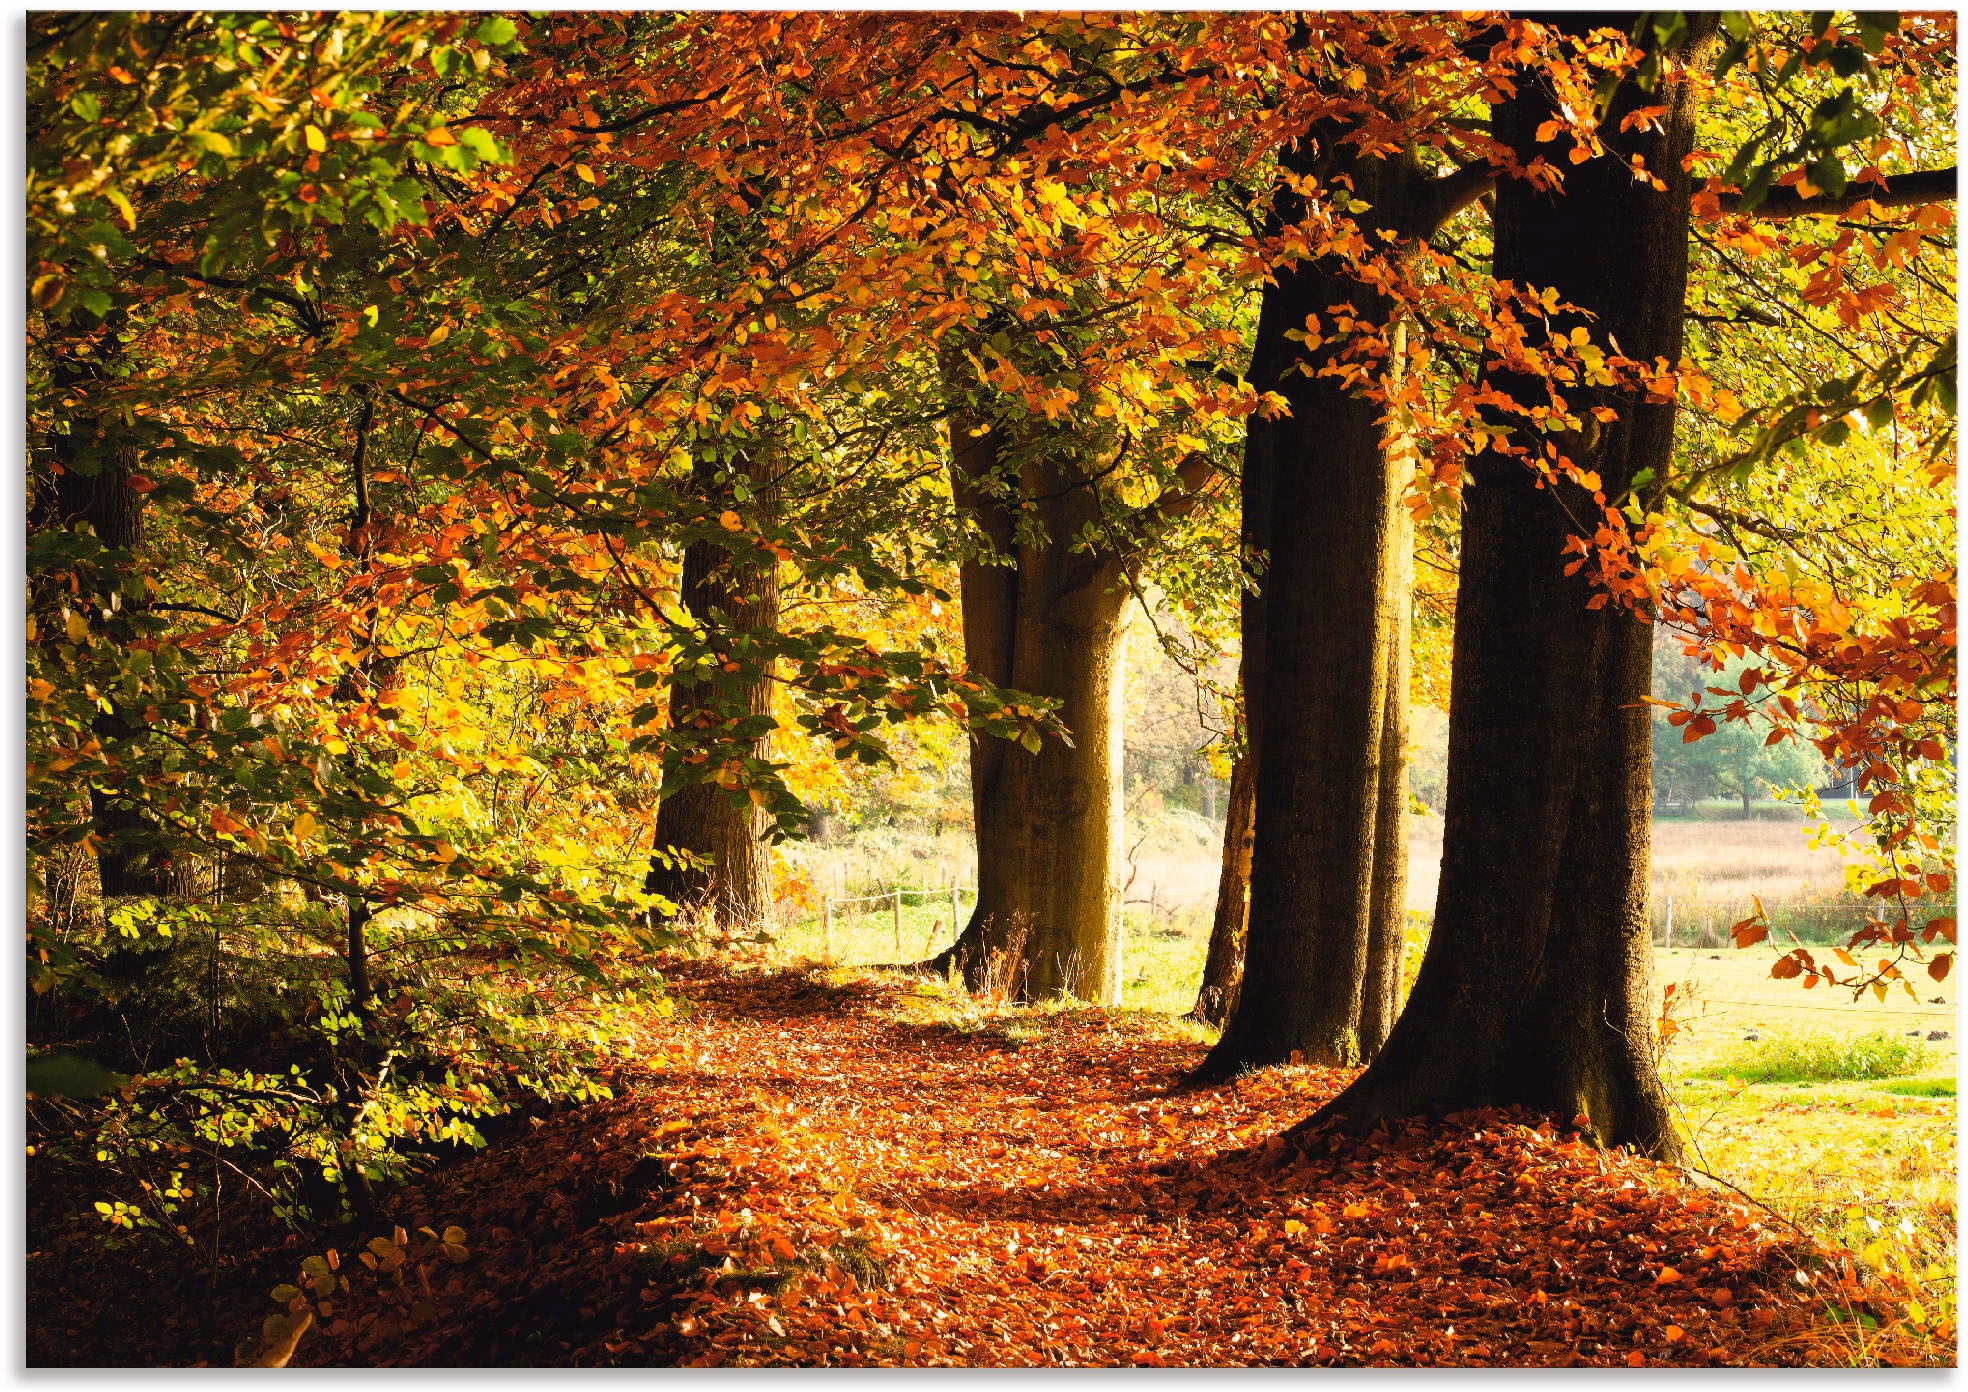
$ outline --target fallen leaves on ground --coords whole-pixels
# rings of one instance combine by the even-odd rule
[[[1201,1052],[1135,1018],[1088,1008],[957,1027],[908,1019],[909,983],[868,977],[835,988],[800,974],[738,973],[690,963],[675,976],[695,1015],[648,1042],[658,1062],[625,1081],[617,1100],[544,1118],[407,1193],[396,1206],[406,1221],[466,1224],[474,1251],[433,1322],[376,1346],[321,1336],[303,1345],[297,1363],[818,1365],[1717,1364],[1813,1362],[1823,1308],[1767,1215],[1648,1163],[1605,1153],[1526,1117],[1475,1113],[1290,1155],[1272,1139],[1345,1083],[1343,1071],[1275,1068],[1205,1092],[1172,1090]]]
[[[304,1360],[740,1364],[1696,1364],[1806,1360],[1818,1302],[1798,1286],[1799,1263],[1757,1210],[1520,1117],[1477,1113],[1332,1146],[1323,1156],[1286,1156],[1264,1144],[1344,1085],[1341,1071],[1275,1068],[1207,1092],[1170,1091],[1201,1053],[1128,1016],[1084,1009],[969,1030],[900,1019],[907,983],[862,980],[837,988],[797,975],[726,975],[699,966],[678,980],[697,1008],[663,1066],[608,1106],[558,1116],[419,1190],[417,1221],[469,1221],[480,1258],[464,1303],[398,1349],[354,1352],[322,1342]]]

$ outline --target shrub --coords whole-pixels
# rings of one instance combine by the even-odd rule
[[[1700,1076],[1737,1079],[1749,1082],[1804,1082],[1890,1078],[1918,1072],[1928,1064],[1930,1052],[1922,1042],[1883,1030],[1858,1037],[1819,1034],[1775,1036],[1739,1050]]]

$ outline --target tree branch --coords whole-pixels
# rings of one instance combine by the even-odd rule
[[[1493,188],[1502,171],[1486,159],[1465,164],[1453,171],[1423,184],[1414,202],[1408,233],[1419,238],[1432,236],[1458,213],[1483,197]]]
[[[1794,185],[1772,188],[1754,208],[1744,210],[1740,193],[1721,195],[1719,202],[1724,213],[1746,212],[1751,216],[1768,220],[1783,220],[1802,216],[1841,215],[1867,203],[1883,208],[1907,207],[1956,200],[1959,174],[1956,167],[1896,174],[1884,182],[1853,182],[1837,197],[1820,194],[1807,200],[1800,195]]]
[[[1137,528],[1148,529],[1188,514],[1200,503],[1208,488],[1222,473],[1208,454],[1197,452],[1185,457],[1176,467],[1176,482],[1139,510],[1133,520]]]

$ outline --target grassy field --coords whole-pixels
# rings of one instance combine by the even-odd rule
[[[1938,985],[1923,978],[1917,1002],[1896,991],[1882,1003],[1770,979],[1768,949],[1704,951],[1657,952],[1657,977],[1682,999],[1664,1068],[1697,1168],[1733,1184],[1804,1228],[1847,1247],[1870,1265],[1899,1269],[1920,1291],[1911,1313],[1952,1323],[1955,1303],[1957,998],[1953,979]],[[1843,1071],[1849,1076],[1758,1081],[1787,1063],[1807,1064],[1806,1072]],[[1883,1058],[1894,1076],[1850,1076],[1877,1070]]]

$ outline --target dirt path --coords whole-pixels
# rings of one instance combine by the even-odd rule
[[[312,1336],[297,1362],[692,1364],[1689,1364],[1799,1361],[1815,1311],[1763,1217],[1650,1166],[1612,1157],[1504,1116],[1478,1117],[1345,1145],[1316,1158],[1262,1154],[1262,1144],[1342,1084],[1340,1073],[1282,1068],[1209,1093],[1169,1092],[1199,1048],[1170,1042],[1139,1021],[1094,1010],[974,1018],[969,1029],[931,1022],[904,983],[864,980],[839,989],[796,975],[726,975],[695,965],[676,975],[694,1017],[650,1039],[650,1066],[612,1102],[547,1119],[412,1192],[403,1211],[470,1229],[474,1255],[440,1294],[442,1315],[418,1331]]]

